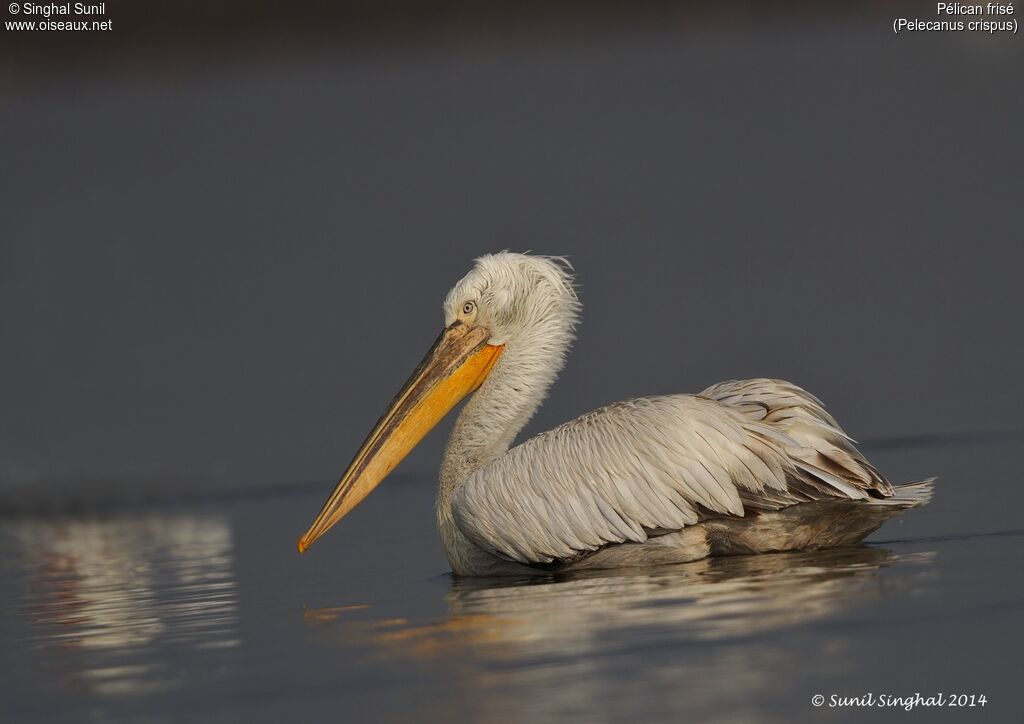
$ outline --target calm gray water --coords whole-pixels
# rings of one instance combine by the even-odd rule
[[[942,475],[934,503],[884,527],[863,547],[838,551],[719,559],[681,566],[528,582],[453,580],[432,527],[432,479],[411,475],[390,480],[306,556],[296,555],[293,541],[317,509],[329,483],[85,513],[10,515],[0,521],[0,671],[4,680],[3,714],[6,721],[177,721],[296,721],[303,717],[344,721],[631,721],[639,717],[732,721],[851,720],[880,716],[909,722],[906,712],[811,707],[812,695],[967,693],[987,697],[985,708],[929,710],[914,719],[1019,721],[1023,538],[1019,523],[1021,441],[1011,434],[877,441],[869,446],[878,463],[898,477],[932,472]]]
[[[1024,510],[1020,315],[1023,308],[1021,219],[1024,45],[1009,34],[890,33],[894,13],[927,17],[935,5],[875,3],[715,16],[669,3],[642,24],[612,15],[599,32],[571,31],[535,18],[510,35],[501,19],[477,32],[424,37],[418,13],[387,43],[283,30],[339,25],[257,1],[271,31],[241,43],[253,20],[247,7],[233,41],[174,4],[174,22],[110,4],[117,30],[80,58],[50,32],[0,43],[0,721],[602,721],[1021,721]],[[791,379],[818,395],[894,481],[940,476],[934,503],[889,524],[857,550],[701,562],[687,566],[533,582],[453,581],[433,528],[433,483],[447,422],[373,496],[302,558],[294,546],[372,421],[440,330],[442,297],[479,254],[506,248],[570,255],[578,271],[585,319],[564,376],[525,434],[533,434],[617,398],[701,389],[721,379],[767,376]],[[813,708],[811,696],[985,695],[985,708],[917,711]]]

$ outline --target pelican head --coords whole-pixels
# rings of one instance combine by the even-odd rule
[[[578,319],[579,305],[568,263],[564,258],[503,252],[478,258],[472,270],[451,289],[443,304],[445,328],[367,437],[308,531],[297,542],[301,553],[362,501],[459,402],[488,382],[488,387],[513,391],[520,397],[533,398],[522,408],[530,412],[504,426],[514,435],[532,412],[561,368]]]

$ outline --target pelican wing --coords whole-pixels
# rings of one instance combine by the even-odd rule
[[[764,379],[719,384],[698,395],[680,395],[634,399],[604,407],[521,444],[474,473],[453,493],[452,508],[457,525],[472,542],[493,554],[530,565],[577,558],[609,544],[645,541],[648,537],[676,531],[710,517],[743,516],[750,510],[776,509],[806,501],[831,497],[855,499],[884,494],[888,483],[870,467],[817,399],[791,384]]]
[[[830,473],[855,489],[851,497],[860,497],[860,491],[873,491],[882,497],[891,497],[894,493],[891,483],[853,446],[855,441],[846,434],[817,397],[793,384],[782,380],[759,378],[722,382],[708,388],[699,395],[718,402],[742,413],[750,419],[767,423],[791,437],[800,449],[789,451],[803,462]]]

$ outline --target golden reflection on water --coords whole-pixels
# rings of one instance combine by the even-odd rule
[[[237,645],[237,605],[233,567],[232,532],[226,519],[217,515],[173,514],[146,514],[84,519],[66,518],[17,520],[7,526],[27,570],[30,593],[24,613],[32,627],[34,646],[54,652],[53,663],[65,680],[99,695],[138,695],[176,688],[181,682],[160,658],[148,655],[156,647],[178,647],[191,650],[230,648]]]
[[[848,636],[826,636],[827,646],[809,653],[787,637],[822,619],[856,609],[884,596],[913,594],[929,581],[933,552],[901,554],[869,546],[829,551],[710,559],[680,566],[585,573],[546,581],[455,580],[447,597],[448,615],[438,621],[363,618],[365,612],[351,607],[305,611],[305,621],[316,640],[342,646],[367,645],[380,658],[452,666],[462,680],[457,684],[468,700],[484,701],[488,717],[522,719],[616,714],[617,692],[630,700],[640,691],[650,693],[652,705],[693,714],[721,715],[728,687],[743,687],[746,692],[771,692],[784,672],[806,670],[809,655],[823,667],[842,662]],[[726,710],[732,717],[770,720],[765,711]],[[897,565],[909,567],[898,576],[879,576],[881,569]],[[631,660],[632,670],[610,669],[608,662]],[[647,651],[659,652],[665,660],[651,661]]]

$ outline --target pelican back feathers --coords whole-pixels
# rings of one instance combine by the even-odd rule
[[[606,406],[521,444],[470,475],[455,491],[451,502],[455,522],[470,541],[496,556],[528,565],[574,560],[614,543],[639,543],[715,518],[737,519],[816,500],[867,500],[892,497],[893,487],[867,462],[817,399],[793,384],[775,380],[750,380],[718,384],[699,394],[640,398]]]

